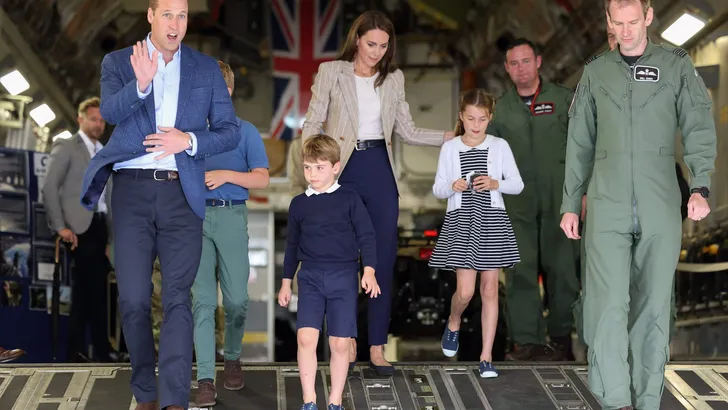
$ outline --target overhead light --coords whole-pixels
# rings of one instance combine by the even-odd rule
[[[29,89],[30,85],[18,70],[15,70],[0,78],[0,82],[11,95],[17,95]]]
[[[68,130],[64,130],[64,131],[58,134],[51,139],[54,141],[57,139],[67,139],[72,137],[72,135]]]
[[[706,24],[706,22],[692,14],[686,12],[665,30],[661,34],[662,38],[677,46],[681,46],[702,29]]]
[[[41,128],[56,118],[54,113],[47,104],[42,104],[29,112],[29,114],[33,119]]]

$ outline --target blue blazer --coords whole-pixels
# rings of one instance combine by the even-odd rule
[[[209,156],[236,149],[241,138],[233,105],[220,69],[216,60],[182,44],[181,49],[180,85],[175,127],[181,131],[194,133],[197,140],[197,151],[194,157],[184,152],[174,154],[183,190],[191,209],[204,220],[206,188],[204,184],[205,160]],[[155,133],[157,129],[153,94],[149,94],[144,100],[137,96],[137,83],[130,60],[132,47],[108,53],[103,59],[101,70],[101,101],[100,112],[105,121],[116,126],[107,144],[91,160],[84,176],[81,193],[81,204],[92,211],[116,163],[125,161],[148,154],[143,143],[147,135]]]

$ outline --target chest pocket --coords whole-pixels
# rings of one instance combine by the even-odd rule
[[[191,88],[187,99],[183,106],[178,108],[178,117],[182,114],[181,121],[185,124],[191,124],[206,123],[209,121],[202,119],[207,117],[208,110],[211,105],[212,93],[212,89],[208,87],[202,88]],[[182,109],[182,113],[179,112],[180,108]]]
[[[530,115],[523,107],[510,105],[506,107],[504,102],[504,107],[499,110],[501,111],[496,110],[496,115],[498,127],[502,133],[501,138],[502,137],[510,141],[513,140],[523,139],[527,140],[530,128],[532,118],[530,118]]]
[[[598,85],[597,88],[598,92],[594,96],[597,107],[603,109],[617,109],[619,112],[623,111],[623,107],[621,103],[621,99],[617,98],[612,92],[602,85]]]
[[[667,94],[665,91],[668,87],[668,84],[663,84],[655,90],[649,93],[647,97],[644,102],[640,106],[639,111],[641,111],[647,107],[656,97],[660,96],[661,100],[665,98]]]

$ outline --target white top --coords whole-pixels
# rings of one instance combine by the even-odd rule
[[[384,139],[381,111],[381,105],[379,91],[374,88],[374,84],[380,73],[376,73],[370,77],[361,77],[355,75],[358,106],[359,121],[358,140],[369,140]]]
[[[456,137],[442,145],[433,190],[433,194],[438,198],[448,200],[447,207],[447,212],[461,208],[462,193],[456,192],[452,189],[453,182],[462,177],[459,157],[459,153],[473,149],[488,149],[488,175],[499,182],[499,189],[491,191],[491,207],[505,209],[502,194],[516,195],[522,192],[524,184],[509,145],[504,139],[488,134],[480,145],[471,147],[462,142],[461,136]]]
[[[103,148],[103,144],[98,141],[92,142],[90,138],[81,130],[79,129],[78,133],[87,149],[91,159],[95,156],[97,152]],[[107,207],[105,199],[105,195],[106,187],[104,187],[98,201],[97,206],[97,212],[106,213],[107,211]]]

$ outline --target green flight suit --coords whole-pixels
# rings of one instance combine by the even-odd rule
[[[617,50],[604,53],[586,65],[569,111],[569,131],[562,211],[580,214],[582,194],[587,191],[586,272],[583,313],[584,338],[589,347],[589,388],[605,409],[613,409],[632,405],[642,410],[658,409],[663,389],[665,365],[669,358],[669,330],[670,302],[681,242],[681,195],[675,171],[675,143],[677,130],[681,130],[685,161],[690,171],[690,187],[709,187],[716,154],[716,133],[711,111],[711,101],[704,84],[685,50],[650,43],[632,70]]]
[[[577,273],[578,245],[567,239],[560,229],[560,209],[563,187],[568,124],[568,108],[573,95],[570,89],[541,80],[541,87],[530,110],[513,87],[498,99],[488,133],[501,137],[509,143],[524,183],[522,194],[504,196],[506,210],[511,220],[522,261],[513,268],[507,270],[506,283],[507,322],[512,341],[519,345],[530,344],[546,344],[543,314],[543,307],[538,280],[538,274],[541,268],[546,272],[549,297],[548,333],[552,338],[570,336],[573,325],[572,305],[578,296],[579,288]]]

